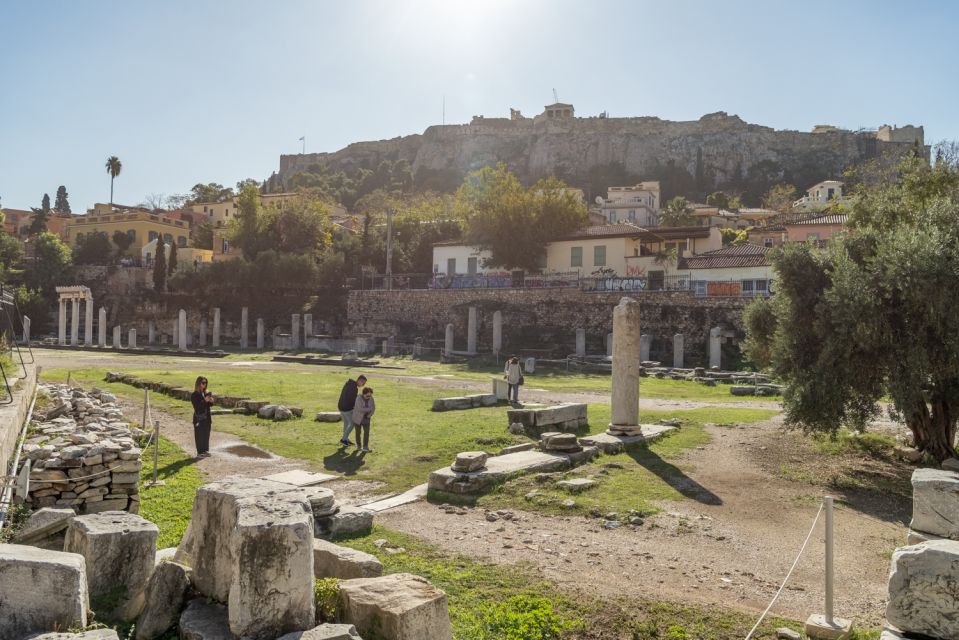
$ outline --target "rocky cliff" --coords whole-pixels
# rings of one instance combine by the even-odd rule
[[[902,136],[896,141],[884,140],[873,131],[854,132],[828,127],[816,133],[782,130],[746,123],[740,117],[720,112],[693,121],[675,122],[652,117],[624,118],[474,118],[471,124],[432,126],[422,133],[384,141],[355,143],[333,153],[281,155],[279,177],[284,181],[302,171],[375,169],[382,160],[409,162],[421,187],[455,186],[469,170],[502,160],[527,183],[551,173],[596,193],[608,186],[600,183],[629,179],[662,179],[665,198],[670,191],[694,196],[717,189],[727,189],[754,196],[778,181],[791,182],[802,190],[823,179],[840,177],[846,167],[883,153],[901,154],[917,148],[928,156],[928,148],[923,146],[922,128],[908,128],[919,135]]]

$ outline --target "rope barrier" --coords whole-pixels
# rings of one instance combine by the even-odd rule
[[[755,624],[747,635],[745,640],[750,640],[755,632],[758,628],[777,600],[787,583],[796,567],[810,540],[820,517],[823,511],[823,505],[821,504],[808,533],[792,565],[779,588],[771,601]]]

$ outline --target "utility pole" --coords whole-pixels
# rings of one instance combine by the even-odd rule
[[[392,219],[395,212],[395,208],[387,208],[386,212],[387,220],[387,236],[386,259],[386,268],[387,290],[392,290],[392,243],[393,239],[392,226]]]

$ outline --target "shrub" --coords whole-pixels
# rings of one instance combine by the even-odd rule
[[[489,637],[504,640],[550,640],[559,639],[561,632],[569,626],[554,610],[552,604],[548,599],[540,597],[515,596],[504,602],[491,605],[483,612],[482,623]]]
[[[335,578],[314,579],[314,595],[317,619],[318,622],[335,622],[338,610],[339,594],[339,580]]]

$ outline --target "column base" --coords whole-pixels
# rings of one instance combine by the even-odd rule
[[[639,436],[643,435],[641,425],[619,425],[609,424],[606,434],[614,436]]]
[[[835,617],[831,621],[827,621],[825,615],[819,614],[814,614],[809,617],[805,624],[805,632],[808,637],[818,640],[844,640],[850,637],[853,625],[851,621]]]

